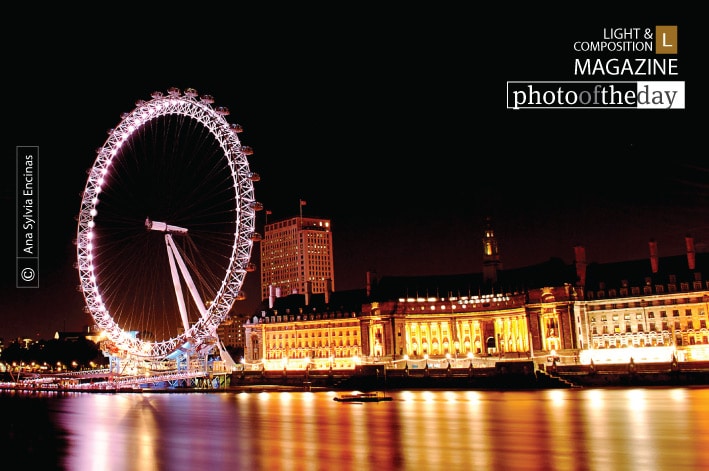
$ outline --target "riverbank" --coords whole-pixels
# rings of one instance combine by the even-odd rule
[[[632,361],[626,364],[578,365],[558,365],[544,370],[547,374],[558,377],[579,387],[628,386],[709,386],[709,362],[703,361],[681,362],[676,361],[647,363],[636,363]]]
[[[133,387],[114,387],[105,384],[101,387],[89,387],[83,385],[61,387],[57,384],[29,383],[0,383],[0,391],[48,392],[61,393],[87,392],[92,393],[175,393],[324,391],[429,390],[522,390],[596,387],[709,386],[709,362],[676,362],[587,365],[575,364],[536,364],[531,361],[501,361],[488,368],[450,368],[396,369],[388,368],[384,365],[368,365],[349,370],[239,371],[228,375],[228,380],[216,387],[197,386],[186,383],[180,386],[140,385]]]
[[[318,387],[335,390],[356,390],[367,391],[385,389],[392,390],[415,389],[462,389],[503,390],[630,386],[709,386],[709,362],[668,362],[588,365],[574,364],[536,364],[531,361],[502,361],[489,368],[452,368],[390,369],[380,365],[370,365],[347,372],[290,371],[280,372],[242,372],[232,376],[231,387],[241,387],[262,384],[296,387]]]

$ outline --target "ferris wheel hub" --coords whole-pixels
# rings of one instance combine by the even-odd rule
[[[173,225],[170,225],[164,222],[153,221],[146,217],[145,225],[148,230],[152,230],[156,231],[173,233],[186,234],[188,231],[188,229]]]

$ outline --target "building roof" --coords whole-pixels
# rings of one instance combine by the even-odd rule
[[[544,262],[521,268],[497,271],[497,282],[491,283],[485,281],[482,273],[471,273],[423,276],[384,276],[372,281],[370,294],[364,289],[334,292],[329,294],[327,303],[325,294],[295,294],[275,299],[273,309],[269,308],[265,301],[258,310],[271,315],[274,310],[280,312],[360,312],[363,305],[376,301],[381,302],[407,298],[433,297],[442,298],[496,294],[522,294],[533,290],[551,287],[578,286],[580,281],[577,262],[568,264],[557,258],[552,258]],[[689,283],[691,290],[694,282],[701,281],[702,289],[708,289],[709,253],[695,253],[695,267],[690,269],[688,255],[657,257],[658,272],[653,273],[651,258],[610,263],[588,263],[585,268],[585,292],[603,289],[665,285],[669,283]]]
[[[377,281],[376,286],[372,291],[372,298],[376,300],[406,298],[429,297],[445,297],[478,296],[488,294],[515,293],[523,293],[530,289],[554,286],[561,286],[575,282],[575,267],[564,263],[561,259],[552,258],[547,261],[536,265],[508,270],[498,270],[497,279],[494,283],[484,281],[482,273],[470,273],[451,275],[423,276],[386,276]]]
[[[360,312],[363,304],[367,303],[366,292],[363,288],[357,290],[339,291],[330,293],[327,301],[324,293],[312,294],[308,295],[302,294],[294,294],[274,299],[273,308],[269,308],[268,302],[262,303],[258,310],[260,312],[265,312],[269,314],[274,311],[285,312],[289,311],[295,313],[301,310],[305,313],[314,312],[324,313],[325,312]]]
[[[590,290],[600,289],[603,285],[609,288],[613,287],[618,288],[625,286],[645,286],[648,282],[652,285],[672,283],[671,277],[674,277],[676,283],[686,282],[691,283],[695,281],[702,280],[706,282],[709,271],[709,253],[695,253],[695,269],[690,269],[687,255],[682,255],[659,257],[657,261],[658,271],[653,274],[651,258],[637,260],[603,264],[593,263],[587,266],[586,288]]]
[[[428,276],[385,276],[378,280],[372,290],[372,300],[391,300],[401,298],[471,296],[489,294],[507,294],[524,293],[530,290],[568,285],[578,286],[580,280],[576,262],[568,264],[557,258],[552,258],[547,261],[535,265],[509,270],[499,270],[496,283],[485,283],[481,273]],[[602,288],[618,288],[659,284],[665,285],[672,282],[673,277],[675,283],[703,281],[705,286],[709,269],[709,253],[695,253],[695,269],[690,269],[687,255],[659,257],[657,261],[658,271],[653,274],[651,259],[644,259],[601,264],[592,262],[585,267],[585,290],[596,290]]]

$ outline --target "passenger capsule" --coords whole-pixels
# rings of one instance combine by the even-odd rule
[[[171,87],[167,90],[169,95],[173,97],[179,97],[181,93],[181,91],[179,88],[175,87]]]
[[[193,98],[198,96],[198,95],[197,91],[193,88],[188,88],[184,90],[184,95],[190,98]]]
[[[211,104],[214,103],[214,97],[210,95],[206,94],[200,97],[200,101],[203,103],[207,104]]]
[[[215,111],[219,114],[223,116],[226,116],[230,114],[228,107],[224,106],[219,106],[215,108]]]
[[[256,182],[260,181],[260,176],[258,173],[254,172],[250,172],[248,176],[249,178],[252,182]]]
[[[256,211],[260,211],[263,210],[264,207],[262,203],[254,201],[249,204],[250,207]]]
[[[242,146],[241,148],[241,152],[245,155],[252,155],[253,153],[253,148],[249,146]]]
[[[151,95],[152,98],[157,99],[161,98],[163,97],[163,93],[160,91],[154,91]]]
[[[262,236],[261,234],[257,232],[253,232],[252,234],[251,232],[250,238],[252,241],[257,242],[262,240]]]
[[[239,124],[235,123],[231,123],[233,124],[230,124],[230,129],[235,133],[239,133],[243,132],[243,127]]]

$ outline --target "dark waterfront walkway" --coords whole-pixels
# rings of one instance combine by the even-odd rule
[[[335,391],[358,390],[362,391],[418,389],[443,390],[516,390],[557,389],[587,387],[660,386],[698,386],[709,385],[709,362],[678,362],[583,365],[578,364],[536,365],[531,361],[503,361],[490,368],[455,368],[389,369],[382,365],[369,365],[354,371],[350,370],[236,371],[227,376],[227,381],[220,381],[218,386],[211,386],[209,381],[173,386],[165,385],[105,386],[92,388],[85,384],[74,386],[55,384],[16,382],[0,382],[0,391],[30,391],[114,393],[167,392],[219,392],[226,391],[253,392],[276,391]]]

